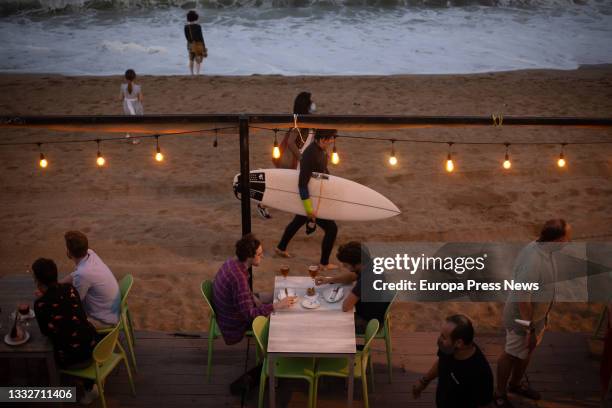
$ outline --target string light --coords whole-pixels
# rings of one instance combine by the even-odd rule
[[[100,149],[100,139],[97,139],[96,142],[98,147],[96,163],[100,167],[104,166],[106,161],[104,157],[102,155]]]
[[[564,154],[564,148],[566,144],[567,143],[562,143],[561,146],[561,150],[557,164],[559,168],[564,168],[566,165],[566,160]]]
[[[396,166],[398,162],[397,157],[396,159],[395,151],[394,147],[395,139],[392,139],[391,142],[392,146],[391,147],[391,154],[388,161],[391,166]]]
[[[281,154],[277,138],[277,135],[278,129],[275,129],[274,132],[274,141],[273,154],[272,154],[274,159],[279,159],[281,156]]]
[[[506,149],[505,156],[503,164],[503,168],[507,170],[511,168],[511,162],[509,158],[509,155],[508,150],[510,145],[509,143],[505,143]]]
[[[454,163],[452,159],[451,149],[453,144],[452,142],[448,142],[449,148],[448,154],[447,156],[446,165],[445,167],[447,172],[451,173],[454,169]]]
[[[337,165],[338,164],[340,160],[336,147],[336,137],[334,137],[334,142],[332,152],[331,162],[335,165]]]
[[[41,143],[37,143],[37,146],[38,144],[40,154],[39,159],[39,166],[44,169],[47,168],[48,164],[48,162],[45,156],[42,152],[41,148],[42,144]]]

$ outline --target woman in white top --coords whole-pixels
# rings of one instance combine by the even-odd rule
[[[125,73],[125,78],[127,82],[121,85],[120,92],[120,99],[123,103],[124,115],[142,115],[144,114],[142,102],[143,98],[141,86],[134,83],[136,76],[134,69],[128,69]]]

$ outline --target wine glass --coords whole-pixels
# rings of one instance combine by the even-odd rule
[[[290,271],[290,267],[287,265],[281,265],[280,268],[280,272],[284,279],[286,280],[287,276],[288,276]]]
[[[316,278],[317,277],[319,270],[319,266],[317,265],[310,265],[308,269],[309,274],[313,280],[313,288],[312,286],[313,292],[316,285],[315,277]]]

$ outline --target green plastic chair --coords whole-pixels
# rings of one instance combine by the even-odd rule
[[[119,333],[119,324],[97,344],[93,351],[92,359],[94,360],[90,366],[82,369],[66,369],[60,370],[61,373],[72,376],[92,380],[97,384],[103,408],[107,408],[104,394],[104,384],[107,377],[122,360],[125,364],[133,396],[136,395],[131,371],[123,348],[118,341]],[[118,352],[114,351],[118,348]]]
[[[134,349],[134,335],[133,326],[127,303],[128,296],[133,285],[134,279],[132,275],[128,273],[119,283],[120,293],[121,297],[120,310],[120,319],[118,323],[119,330],[124,333],[134,370],[137,371],[136,359]],[[115,328],[106,328],[102,329],[98,329],[97,332],[101,334],[109,333]]]
[[[221,333],[216,321],[216,314],[212,305],[213,293],[213,289],[212,282],[208,280],[204,280],[201,285],[201,291],[204,299],[206,303],[210,310],[209,318],[208,341],[208,349],[207,372],[207,381],[210,382],[211,377],[213,345],[214,341]]]
[[[354,378],[360,378],[362,383],[364,407],[369,408],[368,390],[366,374],[368,366],[370,367],[370,372],[372,372],[372,367],[369,350],[371,343],[379,329],[379,323],[377,319],[373,319],[368,322],[365,333],[365,343],[362,350],[358,351],[354,363]],[[315,374],[314,397],[314,404],[313,408],[316,407],[318,392],[318,382],[319,378],[324,376],[348,378],[349,374],[349,360],[346,358],[318,358]]]
[[[314,374],[315,362],[313,358],[290,357],[274,358],[274,370],[275,378],[282,378],[303,379],[307,381],[309,385],[308,407],[314,407],[315,395],[314,385],[315,379]],[[260,381],[258,404],[258,408],[263,408],[263,403],[266,385],[268,381],[268,366],[267,349],[269,325],[269,320],[267,317],[259,316],[252,322],[253,333],[256,339],[260,355],[263,357],[263,362]]]
[[[210,311],[209,318],[208,341],[207,375],[207,380],[209,383],[211,378],[212,364],[213,345],[215,339],[221,336],[221,331],[217,324],[215,311],[213,307],[213,283],[209,280],[204,280],[201,284],[201,292],[206,303]],[[252,331],[249,330],[244,334],[249,337],[253,335]],[[259,364],[260,357],[257,353],[256,359]]]
[[[388,306],[385,312],[383,324],[380,327],[374,338],[377,339],[384,339],[385,343],[388,373],[388,382],[391,383],[392,381],[392,372],[393,368],[392,363],[392,349],[391,328],[391,324],[390,311],[392,306],[397,298],[398,294],[397,291]],[[365,337],[364,333],[355,335],[359,338],[363,338]],[[373,378],[374,373],[372,370],[371,375]]]

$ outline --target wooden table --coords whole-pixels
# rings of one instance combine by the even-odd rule
[[[17,309],[17,305],[21,303],[27,303],[33,308],[35,285],[32,275],[22,274],[0,278],[0,306],[2,310],[1,316],[2,322],[0,345],[0,358],[13,358],[20,359],[43,358],[46,362],[49,379],[51,386],[59,386],[59,376],[55,361],[52,343],[47,337],[41,334],[37,321],[34,319],[29,321],[29,327],[24,327],[30,334],[30,339],[25,344],[18,346],[9,346],[4,341],[4,335],[10,331],[11,327],[8,316]]]
[[[329,303],[320,298],[321,308],[311,310],[304,308],[301,304],[307,288],[313,286],[313,280],[308,277],[293,277],[283,278],[279,276],[275,281],[275,296],[286,287],[296,289],[296,294],[299,298],[297,304],[290,308],[281,310],[272,314],[270,322],[267,353],[268,359],[270,398],[270,407],[275,408],[275,396],[274,359],[278,357],[343,357],[348,359],[349,368],[348,387],[348,405],[352,407],[354,382],[354,362],[356,351],[356,345],[354,313],[347,313],[342,311],[342,301],[334,303]],[[330,284],[317,287],[317,292],[321,295],[330,288]],[[344,299],[351,290],[352,285],[344,285]]]

